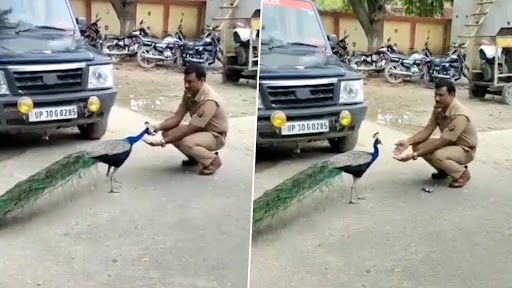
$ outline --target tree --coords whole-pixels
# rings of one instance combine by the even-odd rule
[[[453,4],[453,0],[369,0],[317,0],[316,2],[320,10],[335,11],[352,11],[360,23],[367,37],[369,51],[374,51],[379,47],[383,45],[383,25],[384,17],[387,13],[386,6],[388,4],[404,6],[406,14],[414,16],[427,17],[431,17],[436,16],[442,13],[444,6],[444,1]]]
[[[135,29],[135,20],[136,18],[134,13],[135,9],[136,1],[134,0],[109,0],[117,15],[120,25],[120,35],[127,35],[131,31]]]
[[[8,21],[8,17],[11,12],[12,12],[12,8],[6,10],[0,9],[0,26],[5,25],[7,25]]]

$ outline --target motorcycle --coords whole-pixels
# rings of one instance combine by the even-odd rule
[[[417,51],[410,56],[401,55],[397,54],[391,56],[390,63],[384,70],[384,75],[387,81],[392,84],[399,84],[405,80],[418,79],[423,79],[429,62],[431,57],[431,52],[429,48],[429,36],[428,36],[424,45],[424,48],[419,52]]]
[[[111,56],[113,63],[119,62],[121,58],[126,57],[132,57],[137,54],[142,46],[144,41],[143,37],[150,37],[151,32],[149,31],[149,27],[143,27],[144,20],[139,21],[139,27],[131,32],[130,32],[128,36],[115,36],[107,38],[104,41],[102,50],[105,54]]]
[[[173,35],[169,35],[162,40],[153,38],[143,38],[143,47],[138,51],[137,56],[137,61],[139,65],[145,68],[150,68],[154,67],[158,63],[163,63],[169,61],[176,63],[181,47],[183,46],[184,36],[181,30],[182,28],[182,21],[180,21],[177,32]]]
[[[252,32],[250,28],[242,27],[238,27],[233,30],[233,37],[235,45],[234,49],[236,54],[237,64],[241,66],[245,66],[249,64],[249,54],[251,42],[251,37]],[[253,56],[257,58],[257,51],[254,51]],[[253,35],[253,41],[257,40],[256,39],[255,35]]]
[[[206,34],[201,37],[197,40],[192,42],[184,41],[178,55],[177,63],[181,71],[184,71],[189,62],[198,63],[204,65],[212,65],[217,60],[223,64],[223,53],[220,47],[220,38],[218,35],[218,30],[219,26],[212,27],[206,24]]]
[[[346,33],[345,29],[343,36],[343,38],[338,41],[333,45],[331,47],[332,50],[334,55],[343,62],[349,64],[350,62],[349,58],[351,57],[350,53],[348,49],[348,44],[346,40],[346,39],[351,35]]]
[[[98,49],[101,49],[102,39],[103,38],[99,27],[99,22],[101,19],[96,13],[96,20],[92,23],[84,28],[84,32],[82,35],[87,44]]]
[[[391,56],[398,53],[398,49],[397,44],[391,44],[391,37],[389,37],[385,46],[381,47],[376,51],[372,53],[353,53],[353,57],[350,64],[352,67],[356,69],[363,74],[363,78],[367,76],[370,71],[380,73],[387,67],[390,62]]]
[[[432,58],[427,65],[427,69],[424,75],[424,79],[427,86],[431,89],[435,89],[435,83],[440,79],[450,79],[455,82],[461,79],[463,75],[467,74],[465,71],[465,55],[462,51],[462,46],[465,44],[463,43],[456,48],[450,52],[445,56],[441,58]]]

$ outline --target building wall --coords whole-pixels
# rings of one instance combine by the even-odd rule
[[[193,1],[183,0],[136,0],[135,11],[133,11],[136,16],[136,26],[142,20],[144,20],[144,26],[149,26],[151,31],[160,38],[170,33],[175,33],[179,22],[182,16],[184,19],[183,30],[186,37],[192,39],[200,36],[204,23],[207,0],[197,0]],[[120,24],[116,14],[112,6],[108,0],[70,0],[70,2],[76,17],[85,17],[89,24],[96,19],[97,16],[103,19],[99,22],[103,34],[120,34]]]
[[[447,19],[437,18],[409,17],[402,16],[386,15],[384,23],[384,41],[391,36],[391,42],[398,44],[399,50],[403,53],[409,53],[423,48],[427,36],[429,36],[429,47],[433,54],[442,54],[448,51],[449,45],[451,20]],[[367,38],[357,18],[351,13],[337,12],[320,12],[322,22],[327,33],[334,34],[339,38],[343,37],[344,32],[351,35],[347,38],[347,42],[352,49],[358,51],[367,51]]]

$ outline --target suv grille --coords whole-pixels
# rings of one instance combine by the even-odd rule
[[[70,69],[38,71],[14,71],[12,72],[15,82],[16,87],[21,94],[40,94],[60,92],[68,92],[81,90],[84,70],[83,68],[73,68],[75,69]]]
[[[265,86],[270,104],[275,108],[294,107],[303,107],[316,106],[331,105],[335,104],[335,93],[336,83],[326,83],[324,84],[298,86]]]

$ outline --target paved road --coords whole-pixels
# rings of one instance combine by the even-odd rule
[[[251,150],[235,149],[232,144],[222,151],[224,166],[215,177],[203,177],[191,172],[184,172],[179,166],[183,157],[169,149],[151,148],[142,143],[135,147],[131,158],[119,172],[118,178],[123,187],[121,194],[108,194],[108,181],[104,175],[105,167],[101,166],[96,173],[54,192],[50,197],[43,199],[0,230],[0,271],[0,287],[50,287],[153,287],[246,287],[247,280],[250,233],[249,229],[253,165]],[[69,137],[57,137],[45,146],[3,149],[13,157],[0,162],[0,192],[8,189],[16,182],[84,144],[74,141]],[[117,108],[114,113],[109,138],[126,136],[137,133],[147,118]],[[254,125],[237,128],[238,122],[233,122],[235,131],[243,130],[254,135]],[[243,126],[254,121],[241,119]]]
[[[344,287],[411,288],[423,287],[442,288],[512,287],[512,244],[512,216],[510,188],[512,184],[510,166],[511,131],[484,134],[480,137],[482,145],[477,159],[471,167],[473,177],[470,185],[461,190],[453,190],[438,185],[432,195],[419,190],[425,184],[435,184],[429,180],[431,169],[421,161],[404,164],[391,160],[392,142],[403,137],[400,133],[365,123],[360,140],[364,149],[369,149],[372,133],[379,129],[385,146],[381,158],[358,186],[368,198],[357,205],[348,205],[341,202],[343,192],[350,192],[340,179],[339,185],[316,195],[279,216],[271,225],[254,237],[252,247],[251,288],[311,287],[334,288]],[[301,159],[289,159],[278,164],[261,163],[257,165],[256,197],[283,179],[326,156],[325,153],[306,152]],[[345,176],[346,185],[350,184],[350,178]]]

